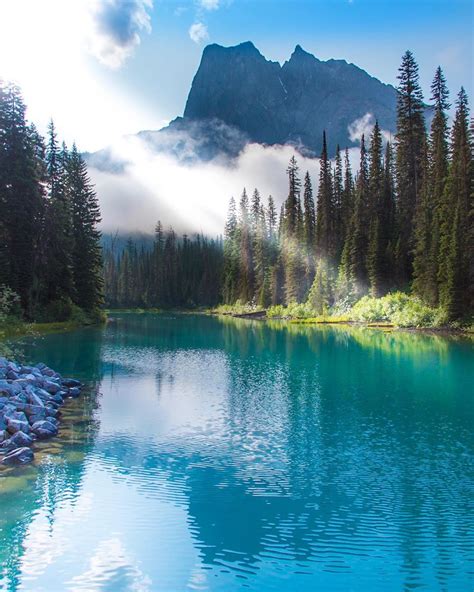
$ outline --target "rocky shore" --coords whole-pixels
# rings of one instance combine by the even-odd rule
[[[0,357],[0,461],[2,465],[15,466],[27,464],[34,460],[33,446],[35,441],[55,437],[58,433],[61,414],[60,409],[67,398],[74,398],[80,396],[82,384],[73,378],[65,378],[41,362],[35,366],[18,365],[14,362]]]

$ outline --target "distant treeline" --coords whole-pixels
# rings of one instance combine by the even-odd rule
[[[16,312],[31,320],[65,320],[85,311],[90,318],[103,303],[102,261],[99,232],[96,227],[100,219],[98,201],[87,174],[87,168],[75,145],[69,150],[64,143],[59,146],[53,122],[50,123],[47,141],[42,138],[33,124],[28,124],[25,115],[25,105],[18,87],[0,81],[0,289],[4,306],[17,307]]]
[[[257,189],[250,198],[244,190],[238,205],[231,199],[225,231],[224,252],[223,299],[225,303],[254,303],[262,306],[307,302],[316,313],[348,307],[364,295],[381,296],[392,290],[410,291],[430,306],[442,308],[446,320],[458,319],[473,312],[474,292],[473,147],[467,96],[463,88],[458,94],[453,125],[448,129],[448,92],[442,69],[437,69],[432,86],[433,120],[428,134],[424,118],[425,107],[418,77],[418,67],[411,52],[406,52],[399,70],[398,121],[394,145],[387,141],[384,148],[381,130],[376,122],[368,142],[362,135],[359,172],[353,178],[347,150],[343,156],[338,148],[334,164],[329,160],[325,134],[323,139],[317,200],[314,199],[310,176],[306,172],[302,188],[296,159],[292,158],[288,167],[289,191],[278,218],[272,197],[265,206]]]
[[[223,251],[222,240],[207,238],[201,235],[178,237],[172,228],[165,232],[158,221],[155,232],[155,240],[151,246],[141,238],[137,241],[129,239],[125,247],[110,237],[104,251],[106,298],[106,305],[112,308],[132,307],[159,308],[213,306],[220,302],[221,295],[223,260]]]

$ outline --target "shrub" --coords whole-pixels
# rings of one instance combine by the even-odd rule
[[[400,327],[432,327],[441,324],[442,320],[442,316],[438,311],[427,306],[421,302],[418,298],[410,296],[401,292],[396,292],[387,295],[381,298],[374,298],[366,296],[359,300],[352,308],[349,314],[352,320],[362,322],[389,322]]]

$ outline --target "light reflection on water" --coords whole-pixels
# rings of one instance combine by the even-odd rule
[[[467,590],[474,589],[474,404],[471,389],[473,355],[471,343],[437,337],[334,328],[312,328],[183,315],[121,315],[106,327],[50,336],[24,346],[25,356],[89,381],[89,393],[66,409],[61,438],[44,444],[35,467],[0,473],[0,588],[8,590],[155,590],[169,592],[187,590]]]

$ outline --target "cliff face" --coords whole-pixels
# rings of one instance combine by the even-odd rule
[[[334,151],[336,143],[342,147],[354,145],[349,138],[348,125],[370,111],[383,128],[394,132],[396,119],[396,91],[392,86],[384,84],[356,66],[341,60],[322,61],[297,46],[290,59],[282,65],[266,60],[251,42],[247,42],[237,46],[226,48],[214,44],[205,48],[199,68],[194,78],[187,102],[182,122],[218,120],[240,131],[252,141],[269,144],[293,143],[317,154],[321,148],[321,140],[323,129],[327,131],[330,150]]]

